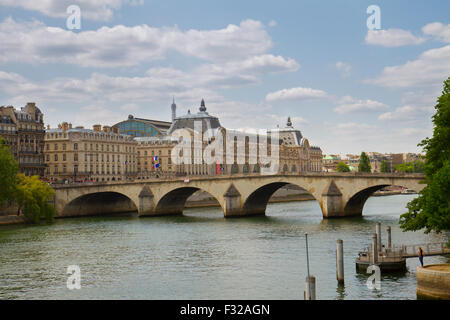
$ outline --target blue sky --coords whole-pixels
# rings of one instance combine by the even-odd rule
[[[436,99],[440,94],[443,82],[450,74],[450,1],[234,1],[66,0],[31,1],[19,0],[0,0],[0,105],[24,106],[28,101],[35,101],[45,114],[45,122],[53,127],[64,120],[89,127],[95,123],[111,125],[132,115],[169,121],[172,96],[176,99],[178,114],[196,110],[204,97],[209,113],[219,117],[223,126],[230,128],[272,128],[285,125],[287,116],[291,116],[294,124],[313,145],[319,145],[325,153],[359,153],[363,151],[394,152],[418,152],[417,142],[433,133],[431,119]],[[68,30],[66,8],[73,3],[81,8],[81,30]],[[368,30],[366,8],[373,4],[380,6],[381,30]]]

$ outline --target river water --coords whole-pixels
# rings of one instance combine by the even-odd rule
[[[308,233],[311,274],[316,276],[317,299],[416,299],[416,284],[415,270],[418,263],[418,258],[407,259],[408,273],[381,276],[381,291],[371,291],[366,286],[368,275],[356,272],[354,260],[360,250],[369,245],[377,220],[382,223],[383,241],[386,240],[386,226],[391,225],[393,244],[411,244],[446,241],[448,234],[425,234],[421,231],[403,233],[398,226],[399,215],[405,211],[405,205],[416,195],[397,195],[369,198],[364,208],[363,217],[324,221],[317,201],[305,201],[270,204],[264,217],[225,219],[220,208],[185,209],[184,216],[174,217],[138,218],[136,214],[117,216],[58,219],[51,225],[0,227],[0,299],[302,299],[307,274],[305,240],[304,233]],[[338,238],[344,240],[345,272],[345,287],[337,286],[335,251]],[[69,290],[66,285],[68,277],[66,273],[68,265],[79,265],[81,273],[81,290]],[[425,264],[448,262],[446,257],[425,257]]]

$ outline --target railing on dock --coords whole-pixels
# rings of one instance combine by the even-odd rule
[[[394,245],[390,248],[383,247],[378,253],[377,262],[392,262],[401,260],[407,258],[418,257],[418,250],[419,246],[422,248],[424,256],[428,256],[450,254],[450,248],[446,246],[445,241],[440,243],[428,243],[424,244],[404,245]],[[372,247],[366,247],[364,251],[358,253],[358,259],[361,261],[373,261],[373,251]]]
[[[450,248],[446,246],[446,242],[442,242],[438,243],[427,243],[423,244],[405,245],[393,245],[394,250],[400,250],[405,258],[418,257],[418,250],[420,246],[423,251],[423,255],[426,256],[441,255],[446,254],[450,254]]]

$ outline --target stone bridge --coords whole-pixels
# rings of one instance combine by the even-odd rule
[[[207,192],[219,202],[225,217],[264,215],[268,201],[273,193],[282,186],[289,184],[296,185],[306,190],[319,202],[324,218],[329,218],[355,216],[361,216],[365,202],[372,193],[387,186],[402,186],[418,192],[424,188],[423,175],[413,174],[402,175],[398,174],[340,173],[304,173],[300,174],[262,175],[241,175],[206,177],[198,176],[190,178],[188,182],[182,177],[165,179],[138,180],[130,182],[111,182],[99,184],[94,183],[53,186],[55,190],[54,202],[56,209],[56,217],[91,215],[132,211],[137,211],[140,216],[182,215],[186,199],[199,189]]]

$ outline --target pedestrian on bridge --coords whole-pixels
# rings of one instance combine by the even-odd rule
[[[421,247],[419,246],[418,250],[418,254],[419,260],[421,264],[422,268],[424,266],[423,261],[423,251]]]

